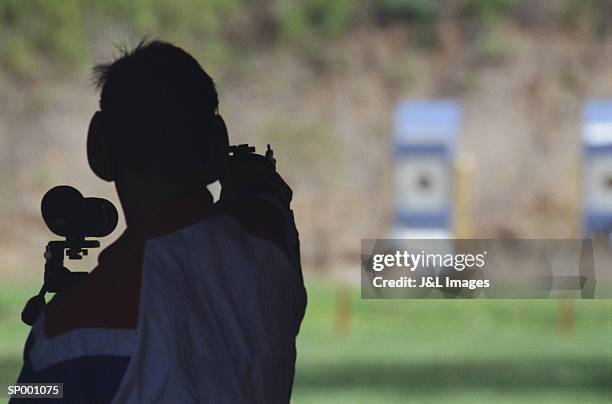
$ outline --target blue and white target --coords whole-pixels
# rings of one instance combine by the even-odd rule
[[[583,235],[588,237],[598,233],[612,233],[612,99],[591,99],[585,105],[583,112],[583,148],[584,152],[583,161],[584,166],[583,189],[584,204],[583,215]]]
[[[396,238],[451,238],[452,216],[452,170],[456,147],[462,123],[460,106],[455,102],[450,100],[418,101],[409,100],[399,104],[396,110],[393,130],[395,163],[395,197],[394,234]]]

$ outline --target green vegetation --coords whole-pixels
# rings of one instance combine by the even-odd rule
[[[344,337],[335,332],[335,289],[328,287],[310,287],[308,313],[299,338],[299,358],[294,395],[296,403],[324,402],[357,403],[431,403],[435,402],[568,403],[578,401],[592,403],[609,402],[611,393],[610,303],[606,301],[575,301],[576,321],[573,334],[564,336],[558,335],[558,301],[526,301],[360,300],[357,293],[353,294],[351,327]]]
[[[254,48],[280,45],[310,55],[318,53],[320,45],[341,39],[352,31],[364,27],[399,25],[413,33],[413,45],[423,47],[434,47],[438,44],[436,25],[440,19],[457,21],[466,39],[471,41],[493,24],[507,18],[527,26],[531,18],[544,23],[557,22],[568,27],[584,20],[592,29],[593,35],[600,37],[609,30],[608,15],[600,11],[606,7],[605,0],[563,0],[552,2],[536,2],[524,0],[470,0],[459,2],[447,2],[439,0],[384,0],[375,2],[344,0],[278,0],[274,1],[220,0],[142,0],[130,2],[115,0],[33,0],[29,1],[5,0],[0,3],[0,67],[15,76],[30,78],[45,74],[50,71],[64,73],[80,66],[93,54],[96,39],[121,40],[135,43],[144,36],[161,37],[193,46],[197,57],[205,55],[210,64],[217,64],[219,68],[226,66],[233,57],[247,53]]]
[[[309,287],[309,307],[298,341],[298,361],[293,403],[431,403],[435,402],[568,403],[579,401],[585,403],[610,403],[611,372],[610,301],[575,301],[576,319],[573,333],[563,336],[558,335],[558,301],[520,301],[360,300],[357,291],[353,292],[350,326],[344,335],[338,335],[335,325],[335,289],[330,286],[312,283]],[[27,329],[19,320],[19,312],[25,299],[36,289],[32,286],[17,287],[4,285],[0,289],[0,386],[14,381],[21,362],[20,356]]]

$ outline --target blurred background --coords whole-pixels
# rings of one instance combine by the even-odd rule
[[[42,277],[44,244],[53,237],[40,217],[39,203],[46,190],[61,183],[76,186],[87,196],[108,197],[119,207],[112,185],[97,179],[86,165],[85,144],[87,126],[99,99],[91,78],[92,64],[112,60],[119,45],[135,46],[143,37],[171,41],[192,53],[215,79],[232,143],[253,143],[260,151],[271,142],[281,171],[294,191],[293,207],[301,237],[303,263],[310,303],[298,342],[299,353],[294,394],[294,403],[459,402],[610,402],[612,395],[612,304],[608,301],[481,301],[359,300],[360,239],[388,237],[395,221],[394,115],[404,100],[452,100],[462,111],[456,146],[460,177],[450,198],[460,207],[461,237],[488,238],[580,238],[583,218],[583,109],[588,99],[612,97],[612,1],[608,0],[200,0],[76,0],[36,1],[0,0],[0,327],[0,386],[15,382],[28,329],[18,318],[23,304],[38,288]],[[92,269],[98,252],[94,251],[82,263],[66,262],[71,269]],[[104,248],[121,233],[121,228],[101,242]]]

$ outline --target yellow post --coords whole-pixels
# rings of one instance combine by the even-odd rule
[[[463,152],[457,155],[453,169],[453,175],[454,179],[453,184],[453,231],[455,239],[468,239],[473,237],[473,210],[472,212],[473,177],[474,165],[471,157],[467,152]]]
[[[570,174],[569,185],[571,188],[573,196],[571,207],[572,224],[570,237],[581,238],[582,236],[582,213],[583,207],[584,185],[582,180],[583,176],[582,169],[583,163],[581,155],[573,161]]]
[[[580,218],[582,205],[581,204],[583,185],[581,181],[581,159],[577,158],[572,163],[569,177],[566,185],[571,188],[573,192],[573,199],[568,209],[570,214],[568,215],[571,219],[571,227],[569,236],[578,238],[581,237],[581,222]],[[558,301],[557,326],[557,333],[561,336],[568,336],[573,334],[575,326],[575,303],[573,299],[562,299]]]
[[[567,336],[572,335],[574,331],[575,319],[575,310],[574,303],[573,299],[560,299],[558,305],[558,320],[557,329],[558,335],[563,336]]]
[[[340,286],[336,288],[336,305],[335,322],[336,334],[340,336],[344,336],[348,335],[350,329],[351,315],[351,301],[350,288],[346,286]]]

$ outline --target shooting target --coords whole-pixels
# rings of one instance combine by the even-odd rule
[[[602,155],[600,156],[594,156],[586,163],[585,188],[587,206],[594,211],[603,212],[612,212],[612,155]]]
[[[398,163],[396,177],[397,203],[400,209],[414,213],[423,213],[440,211],[445,209],[449,199],[449,175],[447,166],[442,158],[432,157],[424,157],[414,156],[404,159]]]

